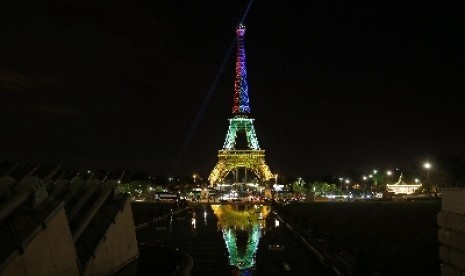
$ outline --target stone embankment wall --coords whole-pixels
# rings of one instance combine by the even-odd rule
[[[465,189],[454,189],[447,189],[442,192],[442,210],[438,214],[437,219],[439,227],[438,234],[438,238],[440,243],[439,254],[442,263],[441,266],[442,276],[465,276]]]
[[[65,212],[62,205],[47,223],[47,227],[42,230],[23,248],[21,252],[14,254],[9,262],[4,263],[5,268],[0,274],[5,275],[79,275],[79,267],[76,261],[77,257]],[[2,248],[5,250],[8,248]]]
[[[79,175],[65,179],[62,174],[57,178],[51,177],[45,178],[28,175],[22,177],[0,176],[0,275],[109,275],[137,258],[139,254],[129,195],[117,193],[115,189],[117,181],[106,178],[100,179],[89,177],[82,179]]]

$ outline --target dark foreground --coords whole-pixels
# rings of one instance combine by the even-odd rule
[[[331,255],[344,275],[440,275],[436,216],[441,207],[440,201],[425,201],[423,202],[327,202],[274,205],[273,208],[316,248]],[[218,221],[210,206],[201,204],[193,205],[187,211],[169,216],[174,207],[166,204],[133,203],[134,220],[138,225],[162,214],[167,214],[166,219],[151,223],[137,231],[137,239],[140,244],[142,265],[133,267],[132,272],[124,275],[170,275],[183,259],[186,253],[193,258],[193,267],[191,275],[240,275],[241,272],[229,264],[229,256]],[[241,275],[332,275],[330,268],[323,268],[317,259],[284,226],[282,222],[277,226],[276,217],[271,211],[263,228],[256,255],[256,265],[250,270]],[[281,245],[284,250],[270,250],[268,245]]]
[[[436,200],[429,201],[405,202],[319,202],[304,204],[293,204],[274,207],[282,214],[313,243],[348,262],[353,273],[360,275],[440,275],[439,244],[437,235],[438,231],[436,217],[441,207],[440,201]]]
[[[218,226],[218,220],[209,205],[196,205],[189,210],[172,216],[165,220],[150,225],[137,231],[137,238],[145,251],[141,253],[141,259],[138,268],[127,269],[118,275],[172,275],[172,270],[182,258],[175,249],[188,254],[193,258],[193,267],[191,275],[280,275],[284,274],[293,275],[331,275],[331,270],[323,268],[319,262],[283,225],[277,226],[276,218],[271,212],[266,219],[266,227],[263,228],[256,255],[256,264],[253,268],[246,271],[240,271],[229,264],[229,255],[221,230]],[[146,204],[141,211],[141,206],[137,206],[133,210],[147,214],[147,210],[155,207]],[[281,250],[270,250],[268,246],[277,244],[281,246]],[[142,216],[135,214],[135,218],[140,222]],[[159,249],[163,247],[167,254],[160,253]],[[153,251],[147,250],[147,246],[153,246]],[[157,261],[157,254],[161,257]]]

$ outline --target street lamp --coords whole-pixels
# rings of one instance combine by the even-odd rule
[[[423,165],[423,166],[427,171],[427,189],[429,193],[430,191],[430,183],[429,178],[430,170],[432,167],[431,163],[427,162],[426,161]]]
[[[350,180],[348,179],[346,179],[345,182],[347,186],[346,189],[348,189],[350,182]]]
[[[392,172],[391,170],[387,170],[386,173],[387,176],[386,181],[382,181],[384,182],[383,185],[385,185],[389,184],[389,183],[391,180]]]
[[[277,184],[278,174],[276,174],[274,175],[275,179],[275,184]]]
[[[339,178],[340,182],[340,186],[341,192],[343,189],[343,184],[342,186],[343,178],[341,177]]]
[[[376,175],[378,171],[375,168],[373,171],[373,184],[375,187],[376,188],[376,192],[378,192],[378,177]]]
[[[427,162],[425,162],[423,166],[424,166],[424,167],[427,171],[427,180],[429,183],[429,172],[432,166],[431,163]]]
[[[363,176],[364,186],[363,195],[365,198],[366,190],[366,182],[368,178],[365,176]]]

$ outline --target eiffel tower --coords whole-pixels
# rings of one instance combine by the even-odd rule
[[[262,183],[274,177],[265,161],[265,151],[260,148],[253,124],[254,119],[249,117],[250,111],[248,90],[245,49],[244,44],[244,36],[246,28],[241,22],[236,28],[237,47],[236,66],[236,74],[234,86],[233,108],[232,109],[233,118],[229,119],[229,127],[222,150],[218,150],[218,161],[211,173],[210,172],[209,180],[212,185],[216,183],[221,183],[232,170],[235,176],[235,182],[239,182],[238,179],[239,169],[243,168],[245,173],[244,182],[247,182],[247,170],[252,171]],[[236,139],[239,134],[245,135],[247,143],[247,149],[236,149]]]

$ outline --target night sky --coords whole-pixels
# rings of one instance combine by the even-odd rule
[[[71,168],[122,169],[147,172],[154,175],[191,175],[194,171],[206,178],[217,161],[216,152],[222,147],[231,115],[234,77],[235,50],[228,58],[228,50],[235,37],[235,27],[242,17],[249,1],[143,1],[139,0],[89,1],[30,1],[2,0],[0,6],[0,159],[24,163],[43,163]],[[261,148],[266,150],[266,160],[272,171],[287,176],[322,174],[339,175],[353,171],[364,171],[374,168],[404,168],[441,155],[465,157],[465,53],[465,5],[463,1],[322,1],[277,1],[255,0],[245,20],[247,64],[251,113]]]

